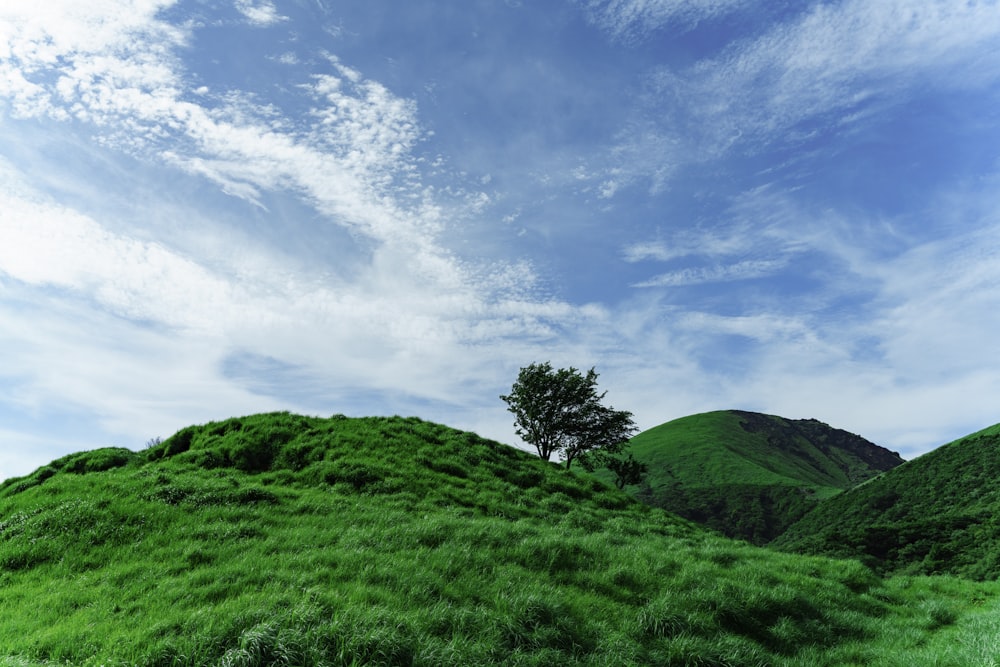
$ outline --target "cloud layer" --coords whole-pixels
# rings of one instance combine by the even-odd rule
[[[357,413],[411,412],[510,441],[509,418],[496,398],[524,363],[597,366],[614,404],[634,411],[643,428],[699,410],[737,407],[822,419],[911,454],[995,421],[996,369],[989,360],[998,309],[997,234],[995,89],[1000,76],[1000,7],[994,2],[839,1],[779,11],[738,0],[571,0],[558,12],[509,3],[452,15],[430,2],[389,14],[367,6],[327,12],[311,5],[242,0],[209,5],[178,0],[63,2],[0,4],[0,341],[11,358],[0,371],[2,434],[24,457],[0,463],[20,472],[53,457],[46,441],[77,449],[109,443],[133,445],[193,422],[264,409]]]

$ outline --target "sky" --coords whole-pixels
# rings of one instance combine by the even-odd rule
[[[189,425],[275,409],[322,416],[412,415],[519,445],[501,395],[532,361],[597,370],[606,405],[631,411],[642,430],[696,412],[735,408],[824,421],[911,457],[1000,421],[1000,6],[992,1],[882,0],[764,2],[745,0],[94,0],[0,1],[0,479],[23,475],[64,454],[107,446],[137,448]]]

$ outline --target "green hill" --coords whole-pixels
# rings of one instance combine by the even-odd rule
[[[163,443],[139,453],[113,448],[74,454],[0,486],[0,667],[47,665],[575,665],[986,665],[1000,639],[1000,585],[944,577],[879,579],[860,563],[779,553],[714,536],[698,526],[635,501],[627,494],[499,443],[413,418],[319,419],[280,413],[232,419],[184,429]]]
[[[635,458],[647,464],[649,471],[644,483],[631,489],[646,503],[661,507],[733,537],[764,545],[814,508],[819,500],[831,497],[903,462],[899,456],[858,436],[813,420],[792,420],[757,413],[732,410],[704,413],[675,420],[640,433],[632,439],[631,451]]]
[[[1000,430],[999,424],[929,452],[853,490],[823,504],[774,543],[776,547],[787,550],[859,558],[879,572],[948,573],[979,579],[995,579],[1000,576]]]

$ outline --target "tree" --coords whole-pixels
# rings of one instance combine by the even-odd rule
[[[648,470],[647,464],[636,460],[630,452],[625,457],[601,451],[594,454],[581,457],[581,464],[589,473],[598,467],[605,467],[615,475],[615,484],[618,489],[622,489],[627,485],[640,484]]]
[[[606,392],[598,393],[596,387],[597,373],[592,368],[584,374],[574,368],[554,370],[549,362],[535,363],[521,369],[509,395],[500,396],[508,405],[508,410],[515,415],[515,432],[526,442],[535,447],[539,456],[547,462],[554,453],[564,459],[567,470],[575,460],[599,451],[601,456],[590,456],[592,462],[605,461],[605,457],[620,453],[637,430],[630,412],[614,410],[601,404]]]

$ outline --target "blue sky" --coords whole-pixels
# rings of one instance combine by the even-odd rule
[[[609,404],[632,411],[642,429],[703,410],[738,408],[825,421],[912,457],[1000,419],[1000,4],[911,0],[769,3],[734,0],[614,0],[342,2],[331,0],[53,0],[43,3],[0,0],[0,478],[21,475],[65,453],[109,445],[136,447],[188,425],[271,409],[322,415],[414,415],[517,444],[500,395],[528,362],[597,369]]]

